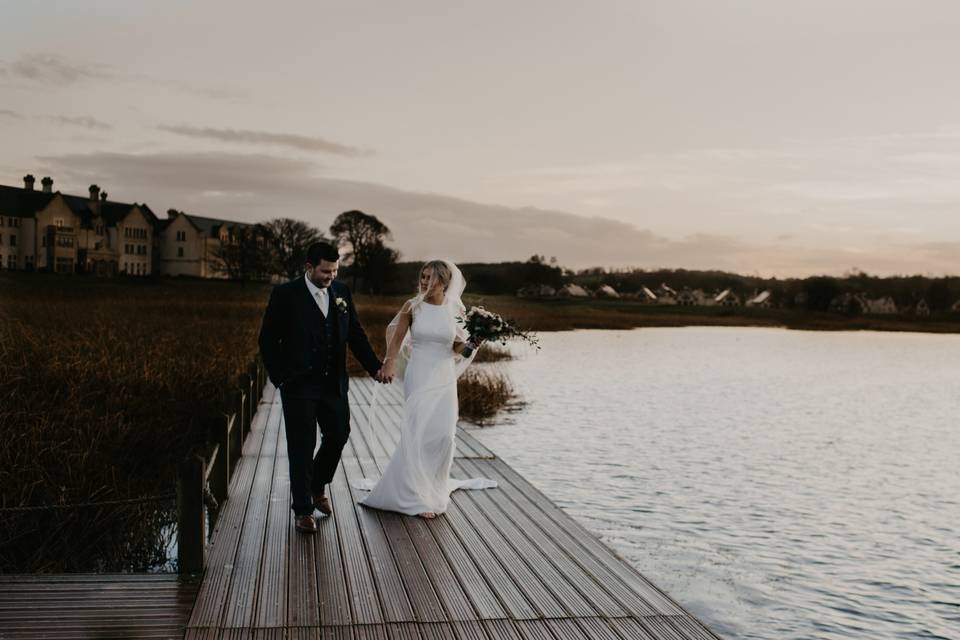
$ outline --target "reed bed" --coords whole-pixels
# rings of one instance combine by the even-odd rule
[[[225,392],[257,351],[257,335],[270,287],[214,281],[65,277],[50,274],[0,274],[0,433],[4,435],[0,453],[0,573],[29,572],[169,570],[175,568],[167,556],[175,531],[175,473],[180,460],[205,446],[212,428],[224,421]],[[492,375],[471,374],[463,383],[464,416],[481,420],[493,414],[509,383]],[[358,310],[376,351],[384,353],[384,328],[399,307],[393,300],[358,296]],[[60,508],[52,507],[158,497],[148,502]],[[365,374],[351,357],[350,371]],[[37,510],[10,511],[26,507],[43,507]]]
[[[467,369],[458,380],[458,395],[461,418],[482,426],[490,423],[491,419],[515,400],[516,395],[512,384],[507,376],[500,369],[472,367]]]
[[[43,506],[44,510],[0,512],[0,567],[4,572],[149,570],[166,566],[165,549],[176,514],[172,498],[139,504],[52,509],[48,507],[168,495],[174,490],[177,464],[189,453],[203,448],[212,427],[224,420],[225,390],[257,352],[256,335],[268,291],[267,287],[240,287],[227,283],[114,280],[108,281],[34,274],[26,277],[7,273],[0,281],[0,402],[0,430],[5,436],[0,452],[0,508]]]

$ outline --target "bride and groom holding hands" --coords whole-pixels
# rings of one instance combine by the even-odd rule
[[[459,269],[450,261],[432,260],[421,266],[417,294],[403,304],[387,328],[387,353],[382,363],[374,351],[359,320],[349,287],[336,280],[340,257],[337,247],[320,241],[307,248],[304,276],[274,287],[260,328],[259,347],[271,381],[280,391],[286,434],[291,493],[297,531],[316,532],[315,510],[328,515],[333,511],[325,489],[333,479],[350,432],[346,354],[347,346],[368,373],[383,385],[402,379],[404,403],[401,438],[380,478],[359,480],[354,486],[370,491],[359,503],[369,507],[431,518],[446,511],[452,490],[492,488],[496,482],[483,478],[460,480],[450,478],[458,413],[457,378],[473,360],[483,339],[471,338],[457,321],[466,312],[461,297],[466,284]],[[317,450],[318,424],[322,436]]]

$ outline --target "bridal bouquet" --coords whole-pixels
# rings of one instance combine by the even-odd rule
[[[469,309],[464,317],[458,317],[458,321],[463,324],[466,330],[472,338],[478,338],[488,341],[498,341],[505,346],[507,339],[518,338],[526,341],[533,346],[540,350],[539,342],[535,334],[520,329],[494,312],[489,311],[480,306],[474,306]]]

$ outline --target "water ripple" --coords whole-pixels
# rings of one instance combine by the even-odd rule
[[[960,638],[960,538],[955,534],[960,520],[960,429],[960,336],[856,332],[828,333],[736,328],[664,328],[619,332],[589,331],[543,334],[541,353],[522,352],[507,367],[528,405],[511,423],[477,431],[477,436],[656,583],[723,636],[732,638],[825,639]]]

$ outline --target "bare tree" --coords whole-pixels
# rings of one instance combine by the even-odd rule
[[[280,273],[290,279],[294,279],[302,274],[304,265],[307,248],[313,243],[326,240],[321,231],[314,228],[301,221],[288,218],[277,218],[262,224],[269,253],[270,269],[273,273]]]
[[[227,275],[229,279],[237,281],[242,285],[251,280],[264,278],[269,270],[269,254],[265,243],[263,230],[260,225],[248,226],[237,226],[231,228],[227,239],[214,248],[212,252],[216,270]]]
[[[352,263],[353,275],[353,285],[355,289],[358,274],[369,280],[367,285],[372,285],[369,277],[378,275],[371,272],[371,267],[375,265],[377,273],[384,273],[387,267],[395,262],[399,254],[389,249],[385,254],[385,240],[391,238],[391,233],[388,227],[374,216],[358,210],[352,210],[340,214],[330,227],[330,232],[341,248],[349,246],[343,261]],[[383,260],[388,261],[385,268]]]

